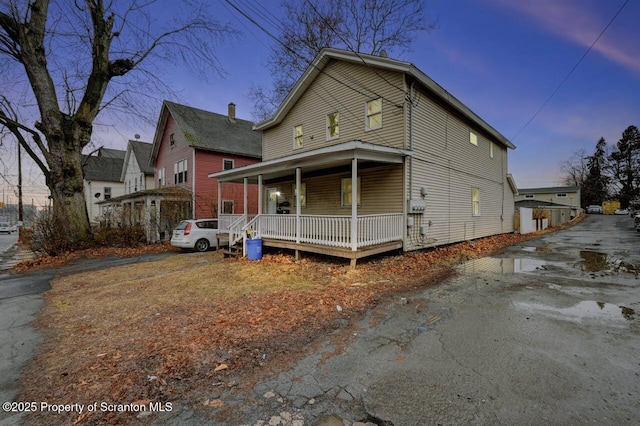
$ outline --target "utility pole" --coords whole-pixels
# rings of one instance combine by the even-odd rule
[[[18,242],[22,242],[22,229],[24,225],[23,210],[23,205],[22,182],[21,159],[21,145],[19,141],[18,142],[18,202],[18,219],[19,223],[18,230]]]

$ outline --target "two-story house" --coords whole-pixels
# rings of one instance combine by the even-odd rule
[[[149,163],[152,147],[151,143],[134,140],[129,140],[124,161],[124,165],[121,174],[121,180],[124,184],[125,194],[129,194],[154,188],[154,169]]]
[[[164,101],[157,125],[149,163],[155,170],[155,188],[179,187],[189,191],[191,195],[191,218],[218,217],[219,213],[233,214],[237,211],[257,212],[257,187],[252,185],[247,188],[236,183],[223,184],[225,195],[221,203],[218,203],[219,186],[216,181],[206,178],[210,173],[238,168],[259,162],[262,154],[260,133],[253,131],[253,122],[236,118],[235,104],[229,103],[227,116],[167,101]],[[244,194],[246,189],[250,196],[246,206]]]
[[[228,227],[231,243],[246,238],[247,231],[263,240],[263,245],[290,248],[298,252],[309,251],[350,258],[353,267],[358,258],[397,249],[408,251],[514,231],[514,184],[507,172],[508,150],[516,148],[511,142],[451,94],[410,63],[335,49],[323,49],[295,85],[273,116],[254,127],[262,133],[262,162],[212,174],[220,182],[241,182],[258,184],[258,216],[250,215]]]
[[[120,179],[126,152],[122,150],[103,148],[99,148],[96,152],[89,155],[82,155],[83,181],[87,211],[89,219],[94,223],[98,221],[102,214],[102,202],[123,195],[124,191],[124,185]]]

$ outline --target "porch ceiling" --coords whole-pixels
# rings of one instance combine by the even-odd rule
[[[399,164],[404,161],[404,157],[412,156],[412,151],[382,146],[356,140],[340,144],[304,152],[281,158],[267,161],[238,168],[209,174],[209,178],[216,178],[221,182],[242,182],[247,177],[250,183],[257,183],[258,175],[262,175],[264,180],[273,180],[289,176],[299,167],[306,173],[349,165],[354,158],[360,161],[387,164]]]

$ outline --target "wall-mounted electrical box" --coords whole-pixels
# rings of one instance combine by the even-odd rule
[[[416,199],[412,199],[407,201],[407,213],[412,214],[422,214],[425,212],[426,208],[426,201],[424,200]]]

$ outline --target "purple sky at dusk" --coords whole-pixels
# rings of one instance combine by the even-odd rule
[[[411,51],[393,58],[411,62],[451,93],[516,145],[517,149],[509,152],[509,170],[519,188],[554,186],[560,184],[559,164],[582,147],[590,154],[601,136],[612,146],[618,141],[624,129],[630,125],[640,126],[640,25],[640,1],[630,1],[596,44],[537,116],[523,129],[580,59],[623,4],[625,0],[538,0],[525,2],[509,0],[426,0],[428,17],[438,21],[438,28],[415,39]],[[271,87],[271,77],[266,65],[273,42],[258,28],[239,15],[223,0],[212,2],[220,21],[233,23],[243,35],[219,49],[218,59],[226,72],[226,77],[202,81],[189,74],[169,69],[165,80],[181,97],[172,100],[214,112],[226,113],[229,101],[236,103],[238,118],[251,119],[252,103],[248,96],[249,87],[253,84]],[[141,140],[151,142],[155,131],[153,126],[142,125],[138,128],[96,129],[97,144],[107,147],[125,149],[127,140],[140,133]],[[281,17],[279,0],[259,2]],[[263,16],[256,16],[246,11],[271,31],[278,33]],[[233,1],[240,7],[248,1]],[[159,103],[152,115],[158,117]]]

